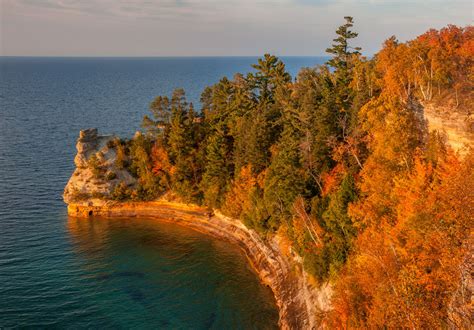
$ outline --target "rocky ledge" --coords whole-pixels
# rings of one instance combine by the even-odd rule
[[[330,307],[331,289],[329,285],[317,287],[312,284],[309,277],[303,268],[302,261],[294,252],[284,238],[278,235],[264,239],[253,230],[247,228],[240,220],[228,218],[217,211],[210,212],[198,206],[171,202],[163,200],[148,202],[120,202],[111,200],[112,191],[121,181],[132,187],[136,180],[125,170],[117,168],[114,163],[116,154],[108,142],[115,138],[111,136],[99,136],[96,129],[81,131],[77,145],[76,168],[64,191],[64,199],[68,206],[69,215],[86,219],[93,217],[126,217],[131,219],[137,217],[152,217],[160,221],[182,225],[230,242],[239,246],[245,254],[263,284],[269,286],[274,294],[279,311],[279,324],[282,329],[315,329],[320,327],[324,314]],[[91,160],[99,159],[101,175],[97,175],[91,165]]]
[[[428,125],[430,131],[436,130],[445,134],[446,139],[454,150],[458,152],[462,155],[465,155],[467,151],[467,147],[474,145],[474,113],[462,113],[458,112],[453,109],[445,107],[437,107],[431,104],[424,104],[424,116],[427,121]]]

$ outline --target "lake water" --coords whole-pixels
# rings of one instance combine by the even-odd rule
[[[174,88],[185,88],[189,100],[197,104],[203,87],[214,83],[224,76],[232,77],[236,72],[248,72],[256,57],[188,58],[0,58],[0,327],[25,327],[223,329],[275,328],[277,324],[278,314],[271,292],[261,285],[239,250],[228,244],[184,228],[147,219],[122,219],[83,221],[68,218],[61,193],[74,168],[75,144],[80,129],[96,127],[102,132],[130,136],[137,130],[151,100],[158,95],[169,95]],[[292,57],[283,59],[293,77],[300,68],[322,63],[324,58]]]

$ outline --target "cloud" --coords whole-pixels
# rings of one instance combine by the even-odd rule
[[[72,0],[21,0],[20,3],[25,7],[34,7],[38,9],[50,10],[68,12],[108,16],[129,17],[155,17],[166,16],[171,14],[180,15],[187,15],[193,10],[199,9],[195,1],[177,0],[161,0],[157,1],[137,0],[90,0],[86,1]]]
[[[342,1],[336,0],[293,0],[292,2],[295,4],[299,5],[310,6],[324,6],[337,4],[341,2]]]
[[[196,18],[202,21],[210,20],[217,21],[231,20],[235,17],[237,13],[247,15],[241,15],[240,18],[247,18],[251,20],[257,17],[256,13],[278,9],[287,8],[291,8],[295,6],[294,0],[204,0],[89,0],[85,1],[77,0],[18,0],[21,5],[25,8],[34,8],[38,10],[81,14],[124,18],[141,19],[185,19]],[[309,0],[297,0],[297,4],[303,4]],[[2,0],[13,4],[16,0]],[[327,0],[318,0],[319,3],[328,2]]]
[[[248,8],[250,16],[252,13],[251,9],[262,8],[269,10],[280,7],[292,8],[299,7],[341,7],[349,10],[355,6],[417,6],[425,4],[427,0],[16,0],[26,7],[35,7],[40,9],[62,11],[101,15],[120,16],[128,17],[133,16],[138,16],[159,17],[165,15],[169,15],[173,13],[178,16],[194,13],[198,15],[230,11],[240,8]],[[445,0],[429,0],[432,5],[438,4],[443,4]],[[471,0],[452,0],[453,3],[465,3]],[[15,2],[15,0],[1,0],[7,3]]]
[[[384,39],[395,34],[402,40],[406,40],[431,28],[439,28],[450,23],[464,26],[472,22],[472,5],[469,0],[450,0],[448,7],[442,0],[0,0],[1,15],[0,28],[2,42],[0,52],[6,54],[75,55],[253,55],[268,52],[289,55],[301,55],[322,54],[333,38],[335,29],[344,21],[343,16],[350,15],[355,18],[355,30],[359,32],[357,43],[369,54],[377,50]]]

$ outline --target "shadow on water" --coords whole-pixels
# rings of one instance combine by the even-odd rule
[[[119,277],[138,278],[144,278],[145,276],[145,274],[140,272],[134,272],[128,271],[130,272],[125,271],[123,272],[118,272],[110,274],[104,274],[98,275],[94,278],[97,280],[109,280],[114,278],[115,277]]]

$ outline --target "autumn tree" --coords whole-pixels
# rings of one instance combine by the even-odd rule
[[[236,218],[240,218],[242,214],[249,213],[253,209],[251,202],[250,195],[257,185],[257,178],[253,172],[251,166],[247,165],[241,169],[239,173],[233,181],[231,185],[230,191],[226,194],[225,201],[224,205],[222,207],[223,211],[230,216]]]
[[[460,267],[467,253],[465,242],[473,228],[471,219],[474,215],[471,205],[474,201],[474,192],[470,187],[474,184],[472,151],[462,163],[448,151],[435,167],[422,156],[415,157],[414,165],[408,175],[396,181],[393,193],[396,199],[396,217],[393,223],[368,227],[357,239],[357,254],[352,258],[337,285],[334,303],[335,309],[332,315],[333,326],[342,325],[352,327],[396,327],[402,324],[415,328],[437,328],[456,324],[448,309],[454,293],[460,285]]]
[[[365,162],[361,174],[361,179],[359,187],[364,198],[350,208],[353,216],[358,220],[359,226],[364,226],[373,221],[380,222],[392,222],[394,217],[393,200],[390,193],[393,187],[394,179],[410,170],[413,165],[413,158],[417,149],[424,147],[426,140],[426,126],[417,106],[402,103],[398,97],[384,94],[364,105],[360,113],[363,124],[362,129],[367,132],[369,156]]]

